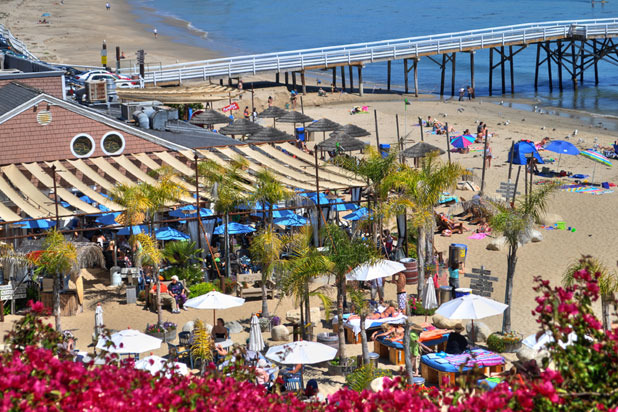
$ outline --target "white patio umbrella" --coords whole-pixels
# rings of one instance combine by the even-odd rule
[[[251,319],[250,326],[250,335],[249,340],[248,349],[252,351],[259,352],[263,350],[265,346],[263,338],[261,332],[259,321],[256,315],[253,315]]]
[[[346,280],[357,281],[367,281],[387,277],[406,270],[405,266],[399,262],[382,259],[373,264],[366,263],[357,267],[346,275]]]
[[[162,340],[157,338],[132,329],[128,329],[112,334],[110,339],[102,337],[99,339],[96,348],[101,350],[105,350],[111,353],[122,354],[137,354],[155,350],[160,348]],[[109,346],[107,345],[110,340],[114,344]]]
[[[295,341],[290,343],[271,347],[266,354],[265,357],[281,364],[314,364],[331,360],[337,355],[337,349],[317,342],[309,341]]]
[[[469,294],[444,303],[436,311],[436,313],[450,319],[468,319],[472,320],[472,341],[474,341],[474,320],[498,315],[504,312],[508,305],[477,295]]]
[[[546,348],[547,344],[554,341],[551,331],[547,331],[538,337],[538,340],[536,334],[529,335],[529,336],[522,340],[522,344],[527,346],[534,350],[538,351]],[[577,334],[574,332],[572,332],[568,335],[566,343],[561,340],[558,343],[563,349],[577,341]],[[592,340],[592,338],[588,336],[584,336],[588,340]]]
[[[184,363],[176,362],[171,362],[166,359],[159,356],[152,355],[145,358],[135,362],[134,368],[148,371],[153,375],[163,370],[166,370],[165,376],[168,377],[173,373],[177,373],[184,376],[188,375],[188,367]]]
[[[103,331],[104,322],[103,321],[103,311],[102,307],[100,303],[98,303],[95,312],[95,339],[99,337]]]
[[[215,311],[218,309],[226,309],[244,305],[245,299],[227,295],[216,291],[212,291],[203,295],[190,299],[185,302],[184,306],[197,309],[213,309],[213,324],[215,320]]]

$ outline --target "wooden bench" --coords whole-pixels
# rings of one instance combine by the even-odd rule
[[[255,274],[237,274],[236,291],[236,295],[241,298],[254,297],[262,297],[262,275],[259,273]],[[266,287],[266,293],[268,298],[274,298],[274,284],[272,281],[268,281]]]

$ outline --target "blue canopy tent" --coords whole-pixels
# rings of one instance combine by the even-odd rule
[[[532,153],[538,164],[545,164],[542,158],[536,149],[534,143],[527,141],[519,141],[513,145],[513,147],[508,156],[508,162],[519,165],[526,165],[527,161],[526,154]]]
[[[148,233],[148,227],[144,225],[136,225],[129,227],[125,227],[121,229],[116,233],[119,235],[136,235],[142,233]]]
[[[15,223],[15,225],[18,225],[25,229],[48,229],[56,225],[56,222],[53,220],[39,219],[37,220],[33,220],[18,222]]]
[[[169,227],[162,227],[155,230],[155,237],[159,240],[165,241],[176,240],[189,240],[190,236],[173,228]]]
[[[343,219],[354,221],[361,220],[366,218],[369,216],[369,212],[367,208],[366,207],[362,207],[351,213],[343,217]]]
[[[292,216],[282,217],[283,218],[274,219],[274,223],[282,226],[286,226],[301,227],[307,225],[307,219],[301,216],[294,214]]]
[[[228,223],[228,235],[243,234],[255,232],[255,230],[253,227],[241,224],[234,222]],[[214,234],[219,235],[225,235],[225,225],[219,225],[214,230]]]

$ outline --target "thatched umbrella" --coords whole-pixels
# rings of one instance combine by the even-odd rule
[[[309,132],[323,132],[323,142],[325,139],[325,132],[330,131],[334,131],[340,128],[342,126],[335,122],[325,118],[316,121],[308,125],[305,130]]]
[[[323,151],[331,151],[335,150],[352,151],[360,150],[364,149],[366,145],[365,143],[346,134],[340,131],[335,131],[329,135],[330,137],[324,141],[318,144],[316,147]]]
[[[294,136],[272,127],[266,127],[261,129],[255,133],[250,135],[246,140],[248,142],[274,142],[291,141],[295,140]]]
[[[346,124],[348,125],[342,126],[338,129],[342,131],[346,134],[352,137],[363,137],[372,135],[366,130],[355,125],[351,124]]]
[[[432,145],[425,142],[420,142],[416,144],[403,151],[402,156],[410,158],[420,158],[424,157],[430,153],[437,152],[441,155],[445,153],[445,151],[437,147]]]
[[[229,123],[229,118],[223,114],[217,111],[210,109],[208,109],[192,117],[190,121],[191,124],[203,126],[204,125],[211,127],[212,125],[219,124],[225,124]]]
[[[255,123],[250,121],[246,119],[242,118],[234,121],[233,123],[227,126],[223,127],[219,129],[219,133],[226,135],[247,135],[252,134],[260,130],[263,127]]]
[[[287,123],[294,123],[294,129],[296,129],[296,123],[301,123],[303,124],[313,122],[314,119],[297,111],[290,111],[283,116],[276,119],[280,122]]]
[[[276,119],[277,119],[287,114],[287,111],[278,107],[274,106],[271,106],[259,114],[258,115],[259,118],[273,118],[273,126],[277,125],[276,124]]]

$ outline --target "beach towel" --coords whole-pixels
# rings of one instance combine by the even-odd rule
[[[483,239],[488,236],[490,236],[486,233],[476,233],[468,237],[468,239],[472,239],[477,240]]]

